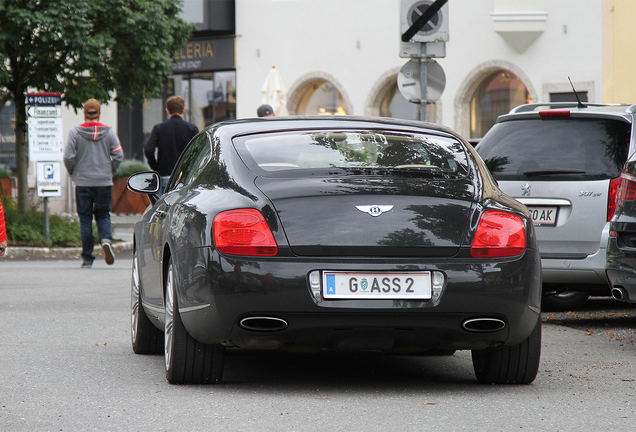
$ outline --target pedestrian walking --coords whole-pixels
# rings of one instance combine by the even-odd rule
[[[158,172],[160,177],[160,193],[163,194],[170,175],[182,152],[190,141],[198,132],[197,126],[184,120],[183,117],[186,111],[184,99],[180,96],[172,96],[167,99],[166,106],[166,111],[170,118],[154,126],[150,136],[144,147],[144,152],[148,161],[150,168]]]
[[[271,106],[267,104],[263,104],[257,109],[257,113],[258,117],[268,117],[275,116],[275,112]]]
[[[6,226],[3,207],[1,201],[0,202],[0,256],[4,255],[6,249],[8,245],[7,239]]]
[[[115,261],[112,245],[111,221],[110,217],[113,177],[124,157],[123,151],[116,133],[112,128],[99,122],[101,111],[101,106],[98,100],[90,99],[84,105],[84,113],[85,123],[72,128],[69,134],[63,155],[64,164],[76,187],[76,198],[77,210],[80,221],[80,231],[82,243],[82,268],[91,268],[95,258],[93,254],[94,246],[92,227],[92,221],[94,216],[99,238],[103,250],[106,263],[111,266]]]

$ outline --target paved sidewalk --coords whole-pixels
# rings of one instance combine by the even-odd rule
[[[132,250],[133,242],[134,225],[140,219],[141,215],[128,215],[112,214],[111,219],[114,241],[112,246],[115,253]],[[81,252],[81,247],[69,248],[47,248],[25,247],[12,247],[9,245],[4,256],[0,257],[0,259],[21,258],[76,258],[80,256]],[[101,245],[96,245],[94,254],[99,256],[103,255]]]

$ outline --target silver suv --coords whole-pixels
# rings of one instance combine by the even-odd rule
[[[476,147],[503,191],[527,206],[533,215],[538,239],[543,271],[543,309],[548,310],[562,310],[573,309],[583,304],[590,295],[611,295],[605,271],[606,251],[609,234],[609,222],[615,210],[615,197],[620,175],[627,158],[636,148],[633,142],[636,106],[563,103],[530,104],[518,106],[508,114],[501,116]]]

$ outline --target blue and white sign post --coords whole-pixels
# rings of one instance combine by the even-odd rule
[[[49,230],[48,197],[61,197],[61,163],[63,156],[63,137],[61,111],[62,96],[58,93],[29,93],[27,97],[28,107],[28,130],[29,158],[36,163],[36,180],[37,196],[44,198],[45,233],[47,242],[49,241]]]

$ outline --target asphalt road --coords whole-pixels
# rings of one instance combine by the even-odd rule
[[[542,363],[535,383],[525,386],[483,386],[475,381],[469,352],[459,352],[450,357],[400,356],[334,353],[307,355],[266,352],[230,352],[227,357],[224,383],[214,386],[176,386],[166,383],[161,356],[139,356],[132,354],[129,337],[129,308],[130,252],[119,253],[113,267],[97,260],[92,270],[80,270],[80,260],[46,260],[0,259],[0,431],[140,431],[144,430],[303,431],[587,431],[632,431],[636,429],[636,347],[633,342],[635,308],[605,299],[590,301],[586,310],[570,314],[544,314]]]

